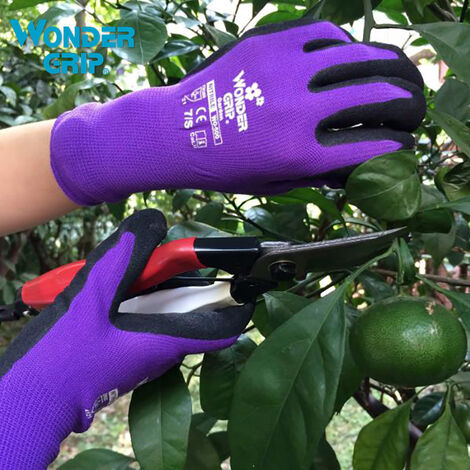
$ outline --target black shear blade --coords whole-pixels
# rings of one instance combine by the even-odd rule
[[[281,242],[263,243],[261,247],[261,255],[255,263],[250,274],[253,278],[273,280],[273,270],[278,263],[284,263],[284,268],[291,266],[295,273],[296,278],[301,279],[309,272],[328,272],[350,268],[361,265],[370,259],[383,253],[388,249],[395,238],[408,234],[407,228],[398,228],[385,231],[350,237],[296,245]]]

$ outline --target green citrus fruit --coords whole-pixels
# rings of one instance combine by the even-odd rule
[[[457,402],[454,409],[453,414],[467,442],[470,443],[470,402],[468,401]]]
[[[394,297],[375,304],[366,310],[354,324],[351,330],[351,351],[357,364],[364,374],[383,383],[406,387],[413,387],[432,384],[441,382],[455,373],[465,358],[467,346],[466,334],[456,315],[431,299],[408,297]]]

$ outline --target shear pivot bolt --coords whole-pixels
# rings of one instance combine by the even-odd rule
[[[295,263],[288,261],[280,261],[282,262],[273,263],[270,267],[270,271],[272,278],[278,281],[285,281],[290,280],[294,278],[296,273],[296,267]]]

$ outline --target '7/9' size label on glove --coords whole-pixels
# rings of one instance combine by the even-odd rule
[[[249,127],[248,111],[254,105],[259,107],[264,105],[264,97],[257,81],[247,85],[246,73],[242,69],[232,81],[232,89],[222,94],[218,94],[215,80],[211,80],[183,96],[181,102],[183,106],[184,120],[184,128],[189,131],[189,138],[193,148],[205,148],[209,145],[219,146],[223,144],[224,127],[229,126],[236,126],[239,132],[246,132]]]

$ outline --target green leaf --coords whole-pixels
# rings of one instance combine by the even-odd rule
[[[447,209],[431,209],[417,212],[413,217],[406,222],[408,227],[411,232],[428,233],[448,233],[452,228],[454,220],[452,212]]]
[[[9,9],[13,11],[31,7],[44,3],[51,1],[49,0],[14,0],[11,4],[9,8]]]
[[[414,406],[411,413],[411,418],[413,422],[419,426],[427,426],[435,422],[440,416],[444,398],[444,392],[433,392],[419,399]]]
[[[375,301],[379,301],[392,296],[396,295],[396,293],[392,286],[386,282],[382,276],[371,271],[365,271],[358,278],[364,288],[365,292],[368,297],[372,297]]]
[[[222,203],[218,202],[210,202],[202,207],[197,213],[194,219],[199,222],[202,222],[211,226],[216,226],[220,221],[223,214],[224,207]]]
[[[288,206],[277,204],[270,206],[274,219],[274,223],[276,228],[276,232],[287,239],[301,241],[311,241],[311,236],[309,228],[306,223],[308,216],[305,204],[293,204]]]
[[[463,323],[467,331],[470,332],[470,294],[467,294],[446,289],[443,288],[437,284],[425,278],[418,276],[422,281],[433,289],[445,295],[452,303],[453,307],[457,312]]]
[[[470,130],[467,126],[457,119],[450,115],[441,111],[433,110],[428,110],[429,116],[441,127],[442,127],[449,136],[460,148],[466,155],[470,157]]]
[[[319,445],[314,457],[312,466],[311,466],[310,470],[341,470],[341,468],[337,458],[334,450],[331,446],[326,439],[324,435],[320,440]]]
[[[468,470],[470,467],[470,461],[465,439],[455,420],[452,415],[449,404],[447,404],[441,416],[433,425],[429,427],[419,439],[411,459],[411,470]]]
[[[400,24],[407,25],[408,23],[406,16],[403,13],[403,6],[401,0],[384,0],[378,5],[377,10],[384,13],[393,21]]]
[[[14,286],[13,286],[11,282],[7,282],[3,288],[2,294],[3,296],[3,300],[5,304],[11,304],[15,301],[16,295],[16,290]]]
[[[266,337],[270,335],[273,331],[299,311],[312,303],[312,300],[284,291],[273,291],[263,294],[265,304],[260,304],[261,308],[257,307],[253,319],[254,323],[260,332]]]
[[[76,15],[84,9],[78,5],[74,3],[69,3],[61,2],[52,6],[42,14],[38,17],[36,21],[43,19],[47,20],[46,21],[46,27],[52,25],[56,25],[61,19]]]
[[[180,15],[175,15],[174,14],[173,19],[177,24],[181,24],[188,28],[192,28],[196,26],[199,26],[201,23],[197,18],[187,17]]]
[[[449,77],[438,91],[434,100],[436,110],[452,116],[461,121],[466,122],[470,117],[470,87],[463,82],[455,78]]]
[[[191,427],[189,438],[187,456],[186,462],[184,468],[186,470],[220,470],[220,465],[219,454],[210,439],[204,433],[193,427]]]
[[[424,247],[427,253],[428,253],[432,256],[435,266],[437,267],[451,250],[454,245],[456,237],[456,225],[454,221],[451,230],[447,233],[426,233],[420,234],[420,238],[424,243]]]
[[[258,207],[253,207],[247,210],[244,215],[248,220],[253,222],[257,225],[266,230],[272,233],[276,231],[276,227],[273,215],[265,209],[261,207],[257,206]],[[245,232],[253,231],[253,227],[246,223],[245,224]]]
[[[313,190],[312,188],[297,188],[284,194],[270,197],[270,199],[281,204],[311,203],[338,219],[342,219],[342,215],[336,206],[331,200],[327,198],[317,190]]]
[[[136,11],[142,11],[146,13],[151,16],[163,17],[161,13],[165,11],[165,4],[164,0],[152,0],[150,3],[146,0],[129,0],[123,5],[128,9]],[[121,16],[125,15],[127,11],[121,11]]]
[[[217,46],[220,48],[236,40],[236,37],[230,33],[223,31],[220,30],[210,25],[205,24],[207,25],[204,25],[205,28],[210,34],[214,40]]]
[[[404,11],[410,20],[412,24],[421,23],[431,23],[435,22],[439,20],[435,14],[427,7],[422,8],[418,8],[417,0],[402,0],[403,7],[402,7]],[[422,13],[419,12],[422,11]]]
[[[16,271],[16,267],[15,262],[12,261],[8,259],[3,259],[2,262],[9,270],[15,273]]]
[[[259,13],[269,1],[270,0],[253,0],[253,13],[252,15],[253,17]]]
[[[408,219],[415,214],[419,207],[421,194],[419,177],[416,171],[416,160],[412,151],[400,151],[373,158],[362,164],[353,171],[349,177],[346,186],[346,192],[350,201],[370,216],[389,221]]]
[[[257,22],[256,26],[259,26],[276,23],[297,19],[303,16],[303,10],[295,10],[291,11],[283,10],[273,12],[269,13],[263,17]]]
[[[397,280],[398,284],[410,284],[415,281],[416,273],[416,268],[414,264],[415,262],[413,257],[410,252],[408,245],[404,239],[400,238],[398,244],[398,252],[397,250],[399,265],[399,269],[398,276]]]
[[[91,89],[99,85],[106,83],[106,80],[101,78],[93,78],[87,79],[72,84],[66,87],[65,89],[56,101],[46,107],[42,111],[44,118],[49,119],[55,118],[64,112],[73,109],[76,105],[76,99],[78,96],[80,91]]]
[[[92,469],[109,470],[129,470],[133,467],[129,465],[136,460],[132,458],[106,449],[90,449],[82,452],[77,455],[72,459],[63,464],[58,468],[61,470],[88,470]]]
[[[191,421],[191,427],[197,429],[205,435],[207,435],[211,430],[216,423],[218,419],[203,412],[199,413],[193,414]]]
[[[322,9],[321,18],[329,20],[339,25],[350,23],[357,19],[363,17],[364,13],[363,4],[362,0],[349,0],[346,2],[343,0],[326,0]],[[371,0],[372,6],[374,9],[380,2],[380,0]]]
[[[232,453],[231,462],[233,470],[252,468],[268,468],[272,470],[291,468],[298,470],[309,469],[320,439],[332,414],[344,352],[345,326],[343,303],[345,287],[341,286],[332,293],[307,306],[291,318],[269,336],[250,357],[237,382],[229,422],[229,436]]]
[[[464,253],[470,250],[470,230],[467,222],[461,214],[457,214],[456,221],[457,228],[456,233],[456,237],[452,251],[447,255],[449,261],[454,267],[460,264],[464,258]]]
[[[362,373],[357,366],[352,356],[350,348],[350,342],[349,338],[351,326],[357,315],[357,310],[348,305],[345,306],[346,322],[347,329],[345,337],[345,341],[343,362],[335,402],[334,410],[339,413],[346,402],[359,387],[361,382],[364,377]]]
[[[435,178],[435,182],[439,189],[444,192],[447,197],[450,201],[458,200],[464,197],[470,197],[470,160],[465,160],[465,161],[453,167],[446,167],[441,169]]]
[[[134,391],[129,408],[129,425],[133,449],[137,460],[143,470],[156,468],[177,470],[183,467],[186,457],[186,451],[192,411],[191,398],[183,377],[178,369],[174,368],[158,379],[143,385]]]
[[[211,352],[204,355],[200,379],[200,394],[201,406],[204,411],[212,416],[222,419],[228,419],[230,409],[232,401],[235,384],[241,371],[250,355],[256,348],[256,343],[246,336],[241,336],[233,345],[228,348],[218,351]]]
[[[158,54],[155,59],[156,62],[165,58],[180,56],[187,54],[196,50],[200,50],[201,46],[188,39],[177,39],[168,42]]]
[[[453,201],[443,202],[439,202],[434,205],[433,209],[447,208],[457,212],[460,212],[467,215],[470,215],[470,195]]]
[[[6,85],[2,85],[1,87],[0,85],[0,92],[5,96],[6,100],[11,106],[15,107],[17,102],[17,95],[15,91],[12,87]]]
[[[173,211],[176,211],[186,204],[193,195],[195,191],[196,190],[190,189],[184,189],[180,190],[177,190],[174,195],[173,198],[172,203]]]
[[[169,241],[182,238],[195,237],[223,237],[230,236],[230,234],[220,231],[212,227],[202,223],[194,221],[188,221],[180,224],[175,225],[170,228],[167,234],[165,241]]]
[[[359,434],[354,447],[353,462],[353,466],[355,470],[401,470],[405,465],[409,443],[409,439],[408,424],[411,404],[411,400],[405,403],[380,415],[362,429]]]
[[[113,26],[120,27],[129,27],[133,28],[135,32],[134,39],[134,47],[130,47],[127,43],[122,47],[118,47],[112,48],[113,52],[120,57],[136,64],[145,64],[155,57],[163,47],[168,36],[166,27],[162,19],[155,15],[151,15],[143,10],[121,10],[121,18],[112,24]]]
[[[437,0],[415,0],[417,10],[420,14],[424,14],[424,8],[429,5],[435,2]]]
[[[127,200],[125,200],[115,203],[107,203],[107,206],[110,212],[116,219],[119,222],[123,220],[126,209],[126,206]]]
[[[455,73],[459,79],[470,85],[470,55],[467,53],[470,48],[470,24],[440,21],[438,22],[423,24],[414,24],[413,28],[421,34],[434,48],[446,63]]]
[[[229,444],[228,435],[227,431],[221,431],[217,432],[211,433],[208,437],[216,450],[219,456],[219,461],[222,462],[230,456],[230,449]]]

